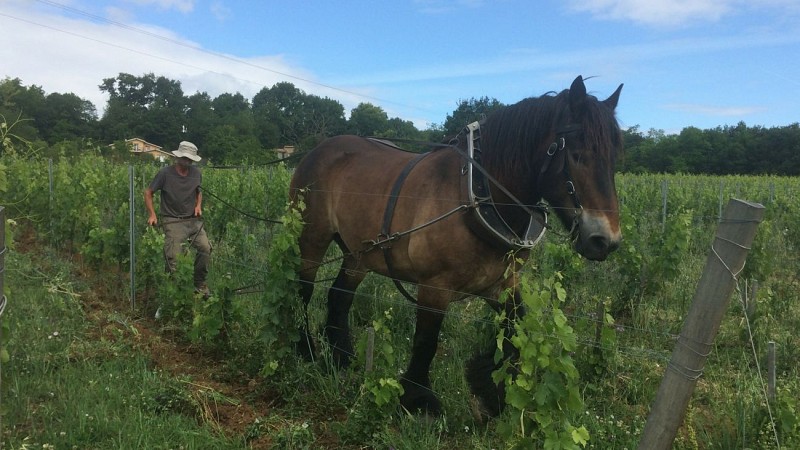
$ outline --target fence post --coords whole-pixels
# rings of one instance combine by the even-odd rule
[[[646,423],[638,449],[643,450],[671,449],[677,431],[684,419],[687,407],[698,378],[703,375],[703,367],[730,301],[731,295],[737,283],[737,277],[743,267],[759,223],[763,217],[765,209],[762,205],[731,198],[721,219],[688,314],[675,346]]]
[[[135,295],[136,291],[135,284],[136,251],[135,244],[136,215],[135,204],[135,171],[133,165],[129,165],[129,241],[130,251],[129,255],[130,265],[130,301],[131,309],[135,311]]]
[[[775,341],[769,341],[768,344],[768,398],[770,402],[774,402],[776,397],[776,366]]]
[[[374,353],[375,331],[374,327],[368,327],[367,330],[368,336],[366,352],[365,359],[365,372],[370,373],[373,369]]]
[[[50,238],[52,239],[53,234],[54,218],[53,210],[54,200],[54,181],[53,162],[52,158],[48,160],[48,182],[49,189],[48,204],[49,226]]]
[[[661,187],[662,201],[662,233],[666,232],[665,231],[667,212],[668,183],[666,179],[662,181]]]
[[[4,294],[4,280],[5,258],[6,249],[5,242],[5,214],[4,207],[0,205],[0,322],[6,306],[6,297]],[[2,362],[0,359],[0,405],[2,405]],[[3,441],[2,436],[2,414],[0,414],[0,444],[1,446]],[[2,348],[3,339],[2,332],[2,324],[0,323],[0,348]]]

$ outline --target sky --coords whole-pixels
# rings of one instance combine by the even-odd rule
[[[347,114],[361,102],[380,106],[389,116],[413,122],[420,130],[443,123],[461,101],[489,97],[509,105],[528,97],[566,89],[577,75],[585,77],[588,92],[603,100],[624,82],[617,117],[624,128],[638,126],[640,131],[660,130],[672,135],[690,126],[706,129],[745,123],[749,126],[780,127],[800,122],[800,0],[273,0],[247,1],[203,0],[0,0],[0,78],[19,78],[25,86],[37,85],[47,93],[73,93],[93,103],[101,115],[108,98],[97,86],[122,72],[138,76],[150,73],[179,81],[186,96],[205,91],[212,97],[237,91],[250,100],[260,90],[286,80],[307,93],[338,100]]]

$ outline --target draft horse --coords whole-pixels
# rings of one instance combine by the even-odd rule
[[[332,349],[335,364],[347,365],[353,352],[348,317],[356,289],[369,271],[417,285],[416,324],[410,361],[400,381],[404,389],[400,404],[409,411],[441,414],[441,405],[430,387],[429,370],[437,348],[441,326],[449,303],[474,296],[485,298],[497,310],[505,308],[511,321],[520,313],[518,296],[506,302],[496,301],[501,290],[514,286],[518,277],[505,275],[515,256],[525,258],[544,230],[548,210],[555,214],[571,236],[575,251],[591,260],[603,260],[618,247],[621,239],[618,204],[614,180],[615,158],[623,144],[615,112],[622,86],[604,101],[588,94],[582,76],[578,76],[567,90],[526,99],[499,110],[480,122],[471,124],[449,142],[421,155],[404,151],[384,141],[354,136],[335,136],[324,141],[301,160],[291,181],[290,197],[304,199],[304,227],[299,238],[301,295],[307,306],[313,292],[316,273],[332,240],[345,254],[338,275],[328,293],[324,335]],[[491,413],[498,413],[503,403],[498,385],[489,390],[473,379],[470,387]],[[514,348],[504,349],[504,357],[514,358]],[[507,322],[504,333],[513,333],[513,323]],[[488,370],[482,384],[491,383]]]

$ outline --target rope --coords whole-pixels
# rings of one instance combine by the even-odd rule
[[[746,261],[742,263],[742,267],[740,267],[737,271],[733,271],[727,264],[719,254],[716,249],[714,245],[712,245],[711,249],[713,253],[719,261],[731,275],[734,281],[738,281],[738,276],[744,269]],[[719,236],[715,236],[715,239],[732,244],[742,249],[749,250],[751,248],[724,238]]]
[[[754,338],[750,322],[744,303],[744,298],[737,282],[737,286],[736,288],[740,295],[739,296],[745,321],[747,328],[750,343],[756,368],[758,378],[765,401],[777,449],[780,450],[780,443],[778,434],[767,391],[766,383],[763,378],[758,356],[754,341]]]
[[[270,223],[278,224],[282,223],[281,221],[267,218],[261,217],[255,215],[244,211],[236,207],[219,196],[210,191],[206,187],[201,187],[202,192],[206,193],[218,200],[230,208],[239,213],[245,216],[253,219]]]

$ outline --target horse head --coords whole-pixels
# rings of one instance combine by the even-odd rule
[[[541,167],[539,183],[541,196],[550,204],[561,221],[570,230],[575,250],[589,260],[603,260],[618,247],[621,239],[618,202],[614,179],[615,159],[622,146],[622,134],[614,114],[620,95],[622,85],[607,99],[601,101],[586,92],[583,78],[579,75],[568,89],[557,95],[563,105],[556,114],[551,134],[553,141],[549,145]]]

